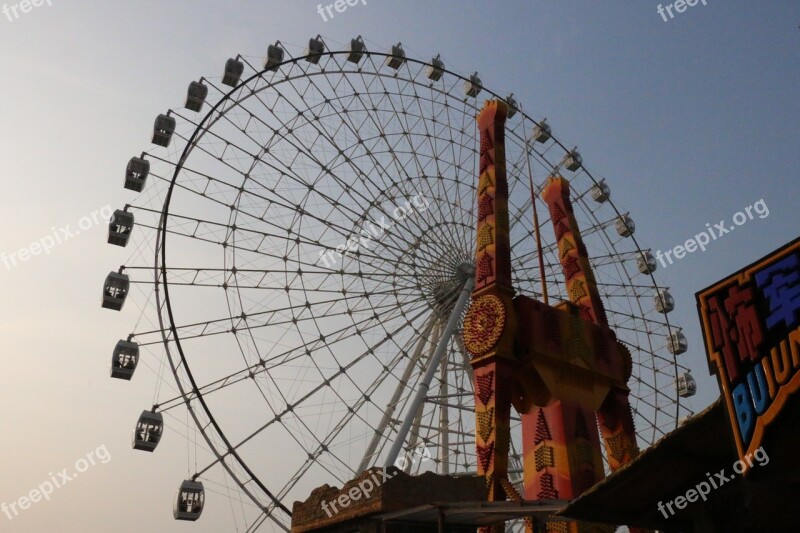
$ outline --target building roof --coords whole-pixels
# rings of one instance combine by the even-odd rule
[[[720,399],[644,451],[633,461],[594,486],[558,512],[559,516],[610,524],[622,524],[666,531],[691,531],[694,526],[712,522],[726,524],[730,531],[796,531],[796,503],[800,494],[800,456],[797,452],[797,445],[800,440],[800,403],[796,397],[764,441],[764,448],[769,460],[763,465],[756,463],[745,477],[734,473],[733,466],[738,459],[727,412]],[[710,491],[707,501],[688,503],[682,511],[674,506],[675,514],[660,510],[657,504],[671,502],[712,477],[723,470],[729,481]]]

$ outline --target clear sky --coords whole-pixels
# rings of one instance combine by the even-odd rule
[[[500,93],[512,92],[534,117],[546,116],[561,140],[579,146],[587,168],[610,183],[615,203],[633,214],[639,239],[651,249],[665,251],[748,206],[762,200],[769,212],[656,273],[657,279],[672,290],[678,305],[671,319],[683,326],[691,345],[684,357],[701,387],[691,406],[699,411],[719,395],[715,379],[708,374],[694,300],[697,291],[796,237],[800,228],[798,126],[800,122],[800,4],[795,0],[707,0],[664,22],[654,0],[544,2],[540,0],[461,1],[368,0],[325,22],[308,0],[190,1],[51,0],[11,20],[0,12],[0,154],[0,225],[0,251],[10,254],[108,205],[116,208],[126,199],[121,193],[122,169],[130,156],[146,148],[154,115],[182,104],[187,83],[203,75],[218,76],[226,59],[238,53],[259,58],[275,39],[301,46],[318,32],[332,45],[362,34],[371,49],[384,49],[401,40],[410,56],[427,59],[440,52],[448,67],[465,75],[478,70],[485,84]],[[147,404],[152,388],[109,381],[108,361],[114,341],[131,327],[130,319],[99,309],[100,287],[107,272],[119,264],[120,254],[104,243],[105,227],[95,225],[52,250],[10,268],[0,263],[0,397],[4,418],[0,441],[0,502],[12,502],[90,452],[104,446],[112,460],[94,466],[54,493],[50,502],[38,502],[10,521],[0,513],[0,530],[42,533],[49,531],[186,531],[192,526],[171,521],[171,498],[185,471],[185,442],[174,438],[151,456],[130,451],[130,435],[136,416]],[[194,528],[198,531],[233,530],[223,513],[208,514]]]

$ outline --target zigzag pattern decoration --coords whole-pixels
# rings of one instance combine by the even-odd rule
[[[478,459],[483,471],[484,472],[488,471],[489,467],[491,464],[493,454],[494,452],[495,444],[496,443],[492,442],[486,446],[476,445]]]
[[[493,407],[483,412],[476,412],[478,429],[478,433],[482,441],[487,442],[490,436],[491,436],[494,425],[494,420],[495,408]]]

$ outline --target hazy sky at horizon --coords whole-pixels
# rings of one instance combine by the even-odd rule
[[[333,47],[361,33],[370,48],[385,50],[400,40],[410,56],[426,60],[440,52],[449,68],[464,75],[478,70],[485,84],[500,93],[512,92],[533,117],[546,117],[561,140],[578,146],[591,173],[608,180],[615,203],[631,213],[637,225],[637,238],[654,250],[668,250],[762,199],[770,215],[756,219],[656,273],[659,283],[670,287],[678,305],[670,319],[683,327],[691,347],[683,357],[701,388],[689,404],[698,412],[718,396],[717,380],[709,375],[694,300],[694,293],[798,236],[800,86],[800,3],[790,0],[759,2],[708,0],[666,22],[656,13],[657,1],[555,2],[508,0],[492,3],[407,0],[368,0],[324,23],[315,3],[302,0],[140,2],[52,0],[10,22],[0,11],[1,117],[0,253],[10,254],[108,205],[115,209],[131,199],[121,188],[123,167],[130,157],[148,148],[153,117],[171,107],[182,107],[187,83],[202,76],[219,77],[226,59],[239,53],[259,59],[276,39],[299,48],[318,33]],[[95,225],[52,250],[10,268],[0,261],[0,399],[5,417],[0,445],[0,502],[11,502],[102,445],[113,459],[93,467],[11,521],[0,513],[0,531],[43,533],[49,531],[231,531],[230,513],[218,498],[194,527],[171,520],[172,495],[186,472],[186,441],[178,436],[166,440],[152,456],[130,450],[131,431],[138,414],[152,404],[153,378],[124,383],[107,378],[112,345],[131,328],[135,312],[109,313],[99,307],[102,280],[126,255],[105,244],[105,224]]]

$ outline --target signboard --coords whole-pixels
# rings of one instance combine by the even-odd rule
[[[778,417],[788,398],[800,388],[800,237],[792,242],[733,275],[698,293],[697,301],[711,373],[717,375],[729,414],[740,459],[752,454],[760,446],[770,423]]]

